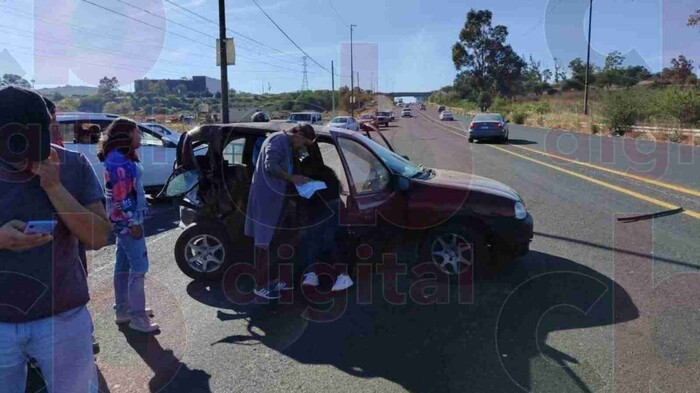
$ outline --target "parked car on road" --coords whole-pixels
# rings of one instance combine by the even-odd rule
[[[144,126],[150,129],[159,135],[164,139],[166,139],[176,144],[178,143],[181,134],[161,124],[153,122],[148,123],[140,123]]]
[[[439,120],[446,121],[453,121],[454,119],[453,114],[450,112],[445,110],[445,111],[440,112],[439,116]]]
[[[390,112],[381,111],[377,111],[376,113],[375,111],[375,116],[379,124],[383,124],[386,127],[388,127],[391,120],[391,116]]]
[[[367,123],[371,124],[374,128],[379,128],[379,122],[376,117],[372,114],[362,114],[360,117],[359,122],[362,123]]]
[[[309,111],[305,111],[303,112],[295,112],[290,114],[288,121],[293,123],[300,122],[312,124],[323,124],[323,118],[321,112]]]
[[[331,128],[329,127],[342,128],[347,129],[353,131],[359,131],[360,127],[358,122],[354,118],[350,116],[337,116],[330,121],[325,127]]]
[[[412,112],[410,108],[404,108],[402,111],[402,117],[413,117],[412,114]]]
[[[468,136],[468,140],[470,143],[476,140],[497,140],[501,142],[506,142],[509,138],[509,121],[505,119],[502,115],[495,113],[482,113],[474,116],[470,124],[467,132]]]
[[[119,116],[111,114],[75,112],[71,113],[57,113],[57,119],[66,149],[83,153],[92,165],[98,175],[99,180],[103,182],[102,172],[104,167],[97,158],[97,144],[103,131]],[[136,151],[144,168],[142,180],[145,188],[150,193],[159,191],[167,181],[171,173],[175,159],[177,143],[163,137],[151,129],[143,125],[138,125],[141,132],[141,148]]]
[[[501,263],[528,252],[533,233],[533,221],[518,193],[506,185],[493,180],[465,173],[423,167],[396,153],[382,134],[354,132],[342,129],[326,129],[316,126],[317,140],[308,150],[308,155],[296,164],[302,175],[308,175],[304,168],[329,167],[340,182],[341,196],[340,219],[341,237],[338,243],[350,250],[363,243],[375,247],[375,254],[406,252],[413,257],[399,260],[427,263],[437,275],[446,276],[474,268],[479,269]],[[184,274],[197,280],[220,280],[231,264],[252,261],[253,241],[244,235],[244,226],[254,165],[253,156],[256,140],[290,127],[283,123],[237,123],[228,125],[204,125],[191,130],[181,139],[175,169],[164,191],[166,196],[180,198],[181,226],[185,227],[174,246],[175,261]],[[289,211],[284,227],[299,227],[303,216]],[[204,154],[198,154],[198,148],[205,145],[210,147]],[[383,138],[383,144],[373,139],[372,135]]]

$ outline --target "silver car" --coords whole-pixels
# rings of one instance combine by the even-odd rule
[[[470,143],[476,140],[496,140],[502,142],[508,141],[509,135],[509,129],[508,125],[509,121],[505,119],[502,115],[495,113],[481,113],[483,114],[478,114],[473,117],[467,132],[468,136],[468,140]]]

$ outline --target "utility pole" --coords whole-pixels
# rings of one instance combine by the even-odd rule
[[[588,115],[589,111],[589,84],[590,62],[591,50],[592,22],[593,4],[593,0],[590,0],[589,13],[589,23],[588,36],[587,59],[585,77],[585,82],[584,105],[584,115]]]
[[[351,116],[355,117],[354,116],[355,101],[354,90],[354,81],[353,48],[353,28],[357,26],[351,23],[350,28],[350,47],[351,75]]]
[[[304,91],[309,90],[308,83],[308,81],[307,56],[303,56],[302,59],[303,64],[302,79],[302,86],[301,90]]]
[[[221,85],[221,96],[222,118],[222,123],[229,123],[229,111],[228,88],[228,79],[227,66],[228,68],[226,46],[227,42],[226,37],[225,8],[225,0],[219,0],[219,15],[220,55]]]
[[[357,86],[359,90],[361,90],[360,77],[359,70],[357,73]]]
[[[332,85],[332,95],[331,93],[332,101],[332,114],[335,115],[335,95],[334,76],[334,61],[331,61],[331,65]]]

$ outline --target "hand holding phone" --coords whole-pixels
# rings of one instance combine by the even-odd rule
[[[53,233],[54,229],[57,224],[57,221],[53,220],[51,221],[32,221],[28,222],[24,230],[24,234],[37,234],[50,235]]]

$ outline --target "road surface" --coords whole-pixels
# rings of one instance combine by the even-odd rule
[[[337,300],[345,309],[336,321],[319,323],[304,318],[305,303],[282,306],[233,304],[220,285],[196,284],[178,270],[173,259],[173,247],[179,232],[176,208],[166,203],[154,205],[148,239],[151,268],[147,299],[163,332],[155,338],[122,331],[113,323],[111,277],[115,253],[112,246],[91,254],[90,276],[95,333],[103,350],[97,357],[103,391],[116,392],[160,391],[171,392],[511,392],[694,391],[700,378],[700,260],[700,215],[699,181],[700,150],[681,151],[674,144],[658,147],[654,157],[667,157],[652,165],[631,154],[599,154],[609,142],[617,146],[627,142],[510,126],[510,144],[468,144],[464,136],[465,119],[447,124],[438,122],[434,108],[419,112],[414,106],[415,118],[399,119],[382,131],[399,152],[426,166],[470,172],[509,184],[521,194],[535,220],[535,236],[530,252],[498,276],[478,279],[471,302],[460,303],[452,291],[446,304],[420,305],[413,301],[391,305],[382,295],[382,286],[356,288]],[[690,213],[625,224],[615,221],[618,216],[665,211],[669,205],[683,207]],[[371,302],[357,302],[358,292],[374,294]],[[399,287],[411,282],[400,280]]]

